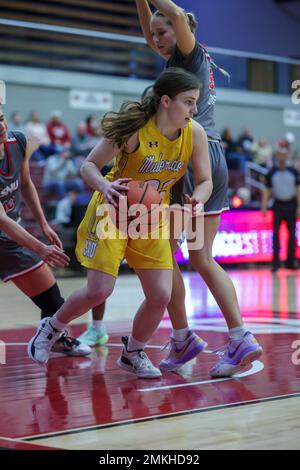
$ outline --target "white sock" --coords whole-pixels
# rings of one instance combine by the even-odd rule
[[[64,331],[66,328],[67,324],[65,323],[60,322],[57,318],[57,314],[54,315],[54,316],[50,318],[50,323],[53,328],[59,331]]]
[[[247,330],[245,328],[243,324],[242,326],[229,329],[229,336],[231,340],[239,340],[243,337]]]
[[[100,331],[104,329],[104,321],[102,320],[93,320],[92,323],[93,327],[98,331]]]
[[[127,349],[129,353],[134,351],[135,352],[138,350],[142,350],[145,348],[146,344],[146,343],[138,341],[131,335],[130,334],[128,341]]]
[[[185,327],[187,328],[177,329],[173,329],[172,334],[172,338],[176,341],[184,341],[187,337],[190,330],[189,331],[189,327]]]

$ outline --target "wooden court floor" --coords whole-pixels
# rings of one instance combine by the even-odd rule
[[[26,343],[32,335],[39,318],[38,309],[11,284],[0,284],[1,305],[0,350],[0,447],[24,449],[66,449],[125,450],[176,449],[196,450],[205,449],[300,449],[300,272],[281,270],[274,276],[267,269],[255,270],[234,270],[230,274],[236,287],[245,323],[264,347],[264,356],[234,378],[224,379],[211,379],[208,371],[218,358],[212,351],[227,342],[225,323],[214,300],[196,273],[184,273],[187,297],[186,304],[191,327],[209,342],[209,350],[190,362],[178,373],[164,373],[162,379],[142,380],[119,369],[116,362],[121,350],[120,336],[129,332],[133,315],[143,298],[142,292],[134,275],[121,275],[107,306],[106,322],[110,338],[106,346],[94,349],[91,356],[81,358],[61,356],[51,358],[47,366],[40,366],[27,358]],[[167,314],[150,342],[147,352],[156,365],[168,351],[161,349],[168,342],[170,324]],[[84,279],[59,279],[62,292],[66,296],[83,283]],[[72,324],[69,332],[76,335],[83,331],[90,318],[88,314]]]

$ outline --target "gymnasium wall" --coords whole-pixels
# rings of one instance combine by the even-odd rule
[[[104,113],[87,108],[83,109],[71,109],[69,103],[69,91],[74,89],[111,92],[113,97],[113,108],[117,110],[123,100],[132,99],[138,99],[144,89],[150,82],[146,80],[137,80],[114,77],[72,73],[50,70],[44,70],[7,66],[3,66],[1,72],[1,78],[5,80],[7,89],[7,103],[5,110],[7,117],[15,110],[20,111],[25,121],[32,110],[38,110],[43,120],[48,120],[52,109],[60,109],[63,113],[63,117],[73,131],[78,122],[89,114],[100,116]],[[276,95],[219,88],[218,93],[218,105],[216,109],[216,118],[218,130],[229,125],[233,130],[234,134],[238,134],[244,126],[251,127],[255,136],[264,135],[271,140],[277,140],[288,131],[292,131],[296,135],[296,140],[300,143],[300,127],[286,127],[283,122],[283,109],[296,109],[288,95]]]
[[[300,20],[286,13],[272,0],[203,0],[199,1],[191,0],[177,0],[178,4],[186,9],[195,13],[199,22],[199,26],[197,34],[199,40],[210,46],[239,50],[298,58],[300,57]]]

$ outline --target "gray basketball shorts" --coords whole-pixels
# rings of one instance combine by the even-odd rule
[[[32,271],[40,266],[44,263],[35,253],[28,249],[19,245],[11,240],[4,240],[0,239],[0,279],[5,282],[6,282],[14,278]]]
[[[212,193],[209,199],[204,206],[204,214],[211,215],[220,214],[224,211],[229,210],[229,203],[227,195],[228,187],[228,170],[223,148],[219,141],[208,141],[209,151],[211,165],[213,188]],[[194,181],[192,167],[192,163],[190,162],[187,170],[181,181],[175,185],[171,201],[172,204],[176,203],[185,204],[184,195],[187,194],[192,195],[195,186]]]

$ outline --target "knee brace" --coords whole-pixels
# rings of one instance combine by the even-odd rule
[[[62,297],[57,283],[55,283],[52,287],[34,297],[31,297],[31,299],[34,303],[36,305],[41,309],[41,319],[49,316],[53,316],[59,308],[63,305],[64,301]]]

